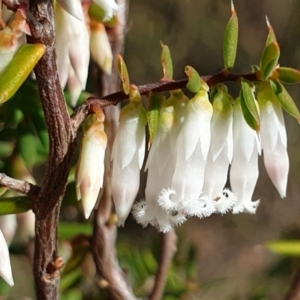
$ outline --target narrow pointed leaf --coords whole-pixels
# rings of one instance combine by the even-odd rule
[[[267,46],[272,43],[277,41],[276,38],[275,32],[274,32],[273,28],[270,23],[268,17],[266,17],[266,21],[269,31],[269,32],[266,42],[266,46]]]
[[[163,75],[164,75],[162,79],[164,81],[168,81],[172,80],[173,76],[173,65],[170,51],[168,46],[167,46],[162,43],[161,44],[162,46],[161,61],[163,69]]]
[[[11,61],[4,70],[0,78],[0,104],[6,101],[12,97],[26,79],[37,63],[44,53],[45,51],[45,46],[42,44],[22,44]]]
[[[266,243],[265,246],[267,249],[275,253],[283,255],[292,256],[300,256],[300,241],[298,240],[279,240],[277,241],[271,241]]]
[[[280,54],[280,50],[278,45],[276,41],[273,41],[273,42],[266,46],[262,54],[260,62],[260,65],[262,80],[265,80],[271,76],[273,71],[276,67],[278,64],[278,62]]]
[[[126,65],[123,59],[119,54],[118,57],[118,70],[121,78],[122,84],[122,86],[124,93],[128,95],[130,90],[130,82],[128,73]]]
[[[231,9],[232,15],[226,27],[224,37],[223,50],[224,64],[225,68],[229,70],[233,68],[235,62],[236,56],[238,37],[238,20],[232,1],[231,5]]]
[[[194,68],[190,66],[186,66],[185,68],[185,72],[189,79],[187,86],[186,84],[187,89],[194,93],[200,92],[199,91],[201,87],[201,79],[198,73]]]
[[[288,113],[298,120],[299,124],[300,122],[300,114],[298,109],[294,101],[286,90],[282,84],[277,81],[271,81],[271,86],[275,94],[281,105],[286,111]]]
[[[288,84],[292,84],[299,83],[300,81],[300,71],[298,71],[298,70],[286,67],[280,67],[275,70],[275,76],[283,83]]]
[[[26,197],[22,196],[24,197],[14,197],[4,198],[0,198],[0,215],[14,214],[21,213],[25,212],[31,209],[32,209],[32,204],[30,198]]]
[[[161,96],[158,94],[154,93],[150,93],[149,98],[149,103],[147,113],[147,118],[149,134],[149,145],[151,144],[155,135],[157,128],[159,112],[160,103],[162,100]]]
[[[260,127],[260,123],[258,110],[256,105],[256,101],[254,97],[253,93],[249,84],[246,80],[242,79],[241,84],[241,106],[244,117],[248,125],[254,130],[258,132]]]

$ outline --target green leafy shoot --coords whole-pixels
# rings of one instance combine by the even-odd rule
[[[149,139],[148,146],[149,148],[151,144],[155,135],[157,129],[159,113],[160,103],[165,100],[164,99],[162,95],[155,93],[151,92],[149,96],[148,107],[147,114],[147,118],[149,134]]]
[[[284,67],[278,67],[280,68],[276,68],[272,76],[273,78],[273,76],[281,82],[285,84],[295,84],[300,82],[300,71],[297,70],[292,68]]]
[[[292,98],[281,83],[277,81],[270,81],[271,86],[275,94],[281,105],[286,111],[288,113],[295,118],[296,118],[299,123],[300,123],[300,114],[298,109],[295,103]]]
[[[163,69],[163,75],[162,81],[169,81],[173,79],[173,66],[171,54],[168,46],[164,45],[161,41],[162,50],[161,57],[161,61]]]
[[[194,68],[190,66],[186,66],[185,68],[185,72],[189,79],[189,80],[186,86],[188,90],[194,93],[200,92],[199,91],[201,87],[201,82],[202,80],[198,73]]]
[[[267,80],[272,74],[275,68],[277,67],[280,54],[280,50],[277,42],[275,41],[272,42],[266,46],[262,54],[260,62],[261,75],[261,79],[263,80]]]
[[[118,69],[119,73],[122,83],[122,88],[125,94],[128,95],[130,90],[130,82],[128,73],[126,65],[121,55],[118,55]]]
[[[25,196],[16,196],[18,197],[0,198],[0,215],[14,214],[21,213],[25,212],[31,209],[32,209],[32,204],[31,199]]]
[[[269,30],[269,34],[268,34],[266,42],[266,46],[267,46],[272,43],[277,41],[276,38],[276,36],[272,26],[271,25],[267,16],[266,17],[266,22]]]
[[[237,49],[238,37],[238,19],[234,8],[233,1],[231,1],[231,10],[232,14],[230,19],[226,27],[224,37],[223,49],[223,53],[224,63],[225,69],[229,70],[233,68],[235,62]]]
[[[247,123],[251,128],[257,132],[259,132],[260,128],[260,123],[259,114],[257,106],[255,97],[251,87],[248,81],[242,78],[241,85],[241,91],[240,95],[242,112]]]

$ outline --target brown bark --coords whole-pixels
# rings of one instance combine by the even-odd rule
[[[70,119],[68,115],[62,90],[60,85],[56,63],[54,19],[53,10],[53,2],[49,0],[31,0],[29,10],[35,21],[30,21],[30,27],[32,35],[28,40],[31,43],[43,43],[46,47],[46,52],[35,68],[35,73],[48,130],[50,145],[49,158],[45,174],[38,196],[35,200],[33,210],[36,216],[35,233],[34,274],[36,289],[36,294],[38,299],[58,299],[59,281],[59,269],[61,265],[57,256],[57,233],[58,221],[61,203],[66,187],[68,174],[70,167],[70,162],[75,146],[75,135],[71,128]]]

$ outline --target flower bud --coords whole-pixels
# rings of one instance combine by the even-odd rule
[[[76,169],[76,185],[77,199],[82,201],[85,217],[88,218],[96,203],[100,189],[103,185],[105,151],[107,143],[107,137],[104,131],[104,123],[96,120],[87,130],[84,134],[82,141],[81,151],[78,163]]]
[[[103,71],[108,74],[111,74],[113,56],[110,43],[108,39],[108,38],[105,27],[102,23],[95,21],[91,20],[91,27],[90,45],[91,53],[92,57],[94,60]]]

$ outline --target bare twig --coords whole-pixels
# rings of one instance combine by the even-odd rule
[[[0,186],[3,186],[8,188],[12,190],[20,193],[25,194],[31,197],[35,198],[37,195],[39,191],[39,187],[26,181],[18,180],[10,177],[3,173],[0,173]]]
[[[177,249],[176,242],[177,244],[177,237],[174,231],[170,231],[170,232],[163,234],[162,235],[162,246],[160,256],[157,273],[156,274],[154,286],[152,291],[149,296],[148,300],[158,300],[162,299],[162,296],[168,272],[173,256]]]
[[[72,125],[75,131],[77,130],[80,125],[86,117],[91,112],[90,108],[93,103],[99,103],[102,108],[110,106],[115,105],[129,98],[123,91],[119,91],[99,98],[93,97],[88,98],[87,101],[77,108],[72,115],[71,118]],[[141,95],[147,95],[151,92],[165,92],[167,91],[186,88],[187,82],[188,84],[188,79],[179,79],[181,80],[166,81],[162,81],[154,83],[143,85],[137,87]],[[217,83],[234,82],[238,82],[242,77],[250,81],[257,81],[259,80],[256,73],[236,74],[225,72],[220,72],[220,73],[212,75],[203,76],[202,79],[210,86],[216,85]]]

